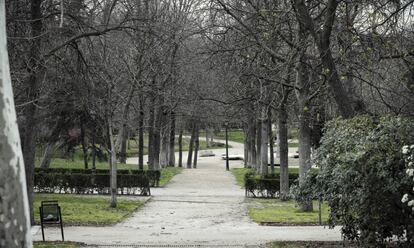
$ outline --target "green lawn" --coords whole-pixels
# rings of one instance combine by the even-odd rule
[[[173,167],[168,167],[161,170],[160,182],[160,185],[161,187],[164,186],[169,183],[174,176],[182,172],[183,168]]]
[[[57,200],[61,206],[62,212],[62,217],[64,224],[71,225],[108,225],[117,223],[125,219],[140,207],[144,205],[144,201],[135,199],[134,200],[118,199],[118,207],[115,209],[109,208],[110,200],[109,196],[93,196],[87,195],[83,196],[66,194],[35,194],[34,202],[35,220],[39,221],[39,210],[40,202],[43,201]]]
[[[314,201],[314,212],[303,212],[297,207],[297,203],[293,200],[287,201],[282,201],[278,199],[265,199],[251,198],[246,200],[248,204],[249,210],[249,215],[252,220],[258,223],[266,224],[267,223],[273,223],[283,225],[300,225],[304,224],[308,225],[319,224],[318,202]],[[327,204],[323,202],[322,207],[322,222],[325,223],[327,222],[329,215],[329,208]]]
[[[84,247],[83,245],[79,243],[69,242],[33,242],[34,248],[75,248]]]
[[[299,147],[299,143],[293,142],[289,143],[288,142],[288,147],[291,148],[298,148]]]
[[[242,187],[244,187],[244,180],[245,174],[254,170],[247,168],[233,168],[230,170],[235,177],[238,185]]]
[[[228,131],[228,137],[229,141],[237,142],[240,143],[244,143],[244,132],[240,130],[236,130],[234,131]],[[217,134],[214,135],[214,138],[218,139],[225,140],[225,133],[226,132],[222,131]]]

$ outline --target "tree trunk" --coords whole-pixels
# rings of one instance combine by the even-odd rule
[[[0,193],[0,215],[1,219],[0,224],[0,247],[21,248],[31,248],[32,246],[30,227],[30,219],[29,204],[26,185],[25,170],[20,142],[20,138],[18,129],[10,75],[7,48],[6,20],[5,15],[5,3],[3,0],[0,4],[0,103]]]
[[[210,144],[209,133],[209,129],[207,126],[205,129],[206,146],[208,148],[210,148]]]
[[[257,120],[256,131],[256,159],[255,168],[257,172],[260,172],[261,164],[261,156],[262,138],[262,122],[261,120]]]
[[[268,120],[266,119],[264,119],[261,124],[261,140],[260,147],[261,145],[260,152],[260,175],[263,177],[267,175],[268,175],[268,150],[269,152],[268,145],[268,135],[269,137],[268,124],[267,125]]]
[[[86,144],[85,135],[85,129],[83,119],[81,116],[80,126],[81,132],[81,143],[83,155],[84,167],[86,169],[88,169],[88,149]]]
[[[168,162],[169,154],[168,156],[169,144],[169,129],[165,122],[163,121],[164,125],[162,126],[164,126],[161,131],[161,143],[160,160],[160,164],[162,168],[164,168],[168,166]],[[165,115],[164,113],[163,115],[163,120],[165,120],[166,120]]]
[[[189,144],[189,148],[187,162],[187,169],[191,169],[192,165],[192,159],[193,151],[194,147],[195,135],[196,124],[194,122],[192,125],[192,129],[191,136]]]
[[[296,93],[298,105],[299,113],[299,183],[302,184],[305,177],[309,170],[311,166],[310,161],[311,145],[310,126],[309,128],[310,119],[309,96],[310,87],[309,78],[309,70],[307,66],[308,62],[306,54],[306,50],[302,49],[299,58],[296,68],[296,87],[297,85]],[[310,200],[299,205],[302,211],[313,211],[313,205],[311,200]],[[306,40],[307,36],[303,28],[300,28],[299,33],[299,38],[302,42]]]
[[[24,110],[25,121],[23,127],[24,133],[22,137],[23,138],[22,143],[24,161],[26,173],[26,183],[30,210],[31,224],[34,224],[33,201],[34,171],[35,164],[36,136],[37,132],[36,130],[37,126],[36,119],[36,100],[38,97],[38,90],[43,71],[41,59],[41,42],[40,38],[42,33],[42,13],[41,8],[42,0],[31,0],[31,20],[35,20],[31,22],[31,37],[37,37],[31,40],[30,55],[27,68],[29,76],[27,83],[26,93],[28,97],[27,102],[31,103],[27,105]]]
[[[248,165],[249,157],[249,145],[250,147],[249,140],[249,133],[248,126],[246,123],[244,126],[244,144],[244,168],[248,168],[249,164]]]
[[[160,163],[160,159],[161,131],[161,124],[162,120],[163,110],[161,106],[158,106],[156,112],[156,119],[154,123],[153,140],[153,149],[152,147],[153,153],[153,169],[156,170],[160,170],[161,168]]]
[[[280,167],[280,196],[281,200],[287,200],[289,197],[289,182],[288,159],[288,128],[287,123],[288,115],[286,110],[286,106],[283,102],[279,110],[278,121],[278,145],[279,149]]]
[[[274,153],[274,141],[273,137],[272,124],[271,111],[269,108],[268,115],[268,123],[267,121],[268,129],[268,137],[269,147],[270,159],[270,163],[271,173],[274,174],[275,170]]]
[[[193,168],[196,169],[197,167],[198,158],[199,144],[199,131],[198,126],[196,129],[194,141],[195,142],[194,151],[194,155]]]
[[[171,115],[170,129],[169,140],[169,151],[168,166],[173,167],[175,167],[175,121],[175,113],[172,112]]]
[[[96,169],[96,132],[95,134],[96,130],[95,127],[92,134],[92,170],[95,171]]]
[[[152,97],[151,103],[149,120],[148,131],[148,166],[150,170],[154,170],[154,156],[155,158],[154,151],[154,135],[155,137],[154,131],[155,111],[155,99],[156,98]]]
[[[249,161],[249,165],[251,168],[255,168],[256,166],[256,124],[254,118],[250,118],[249,123],[249,133],[250,145],[249,149],[250,151]]]
[[[56,142],[54,141],[49,141],[45,150],[42,160],[41,164],[41,168],[43,168],[45,169],[50,167],[50,165],[54,150]]]
[[[182,151],[183,149],[182,143],[183,135],[183,131],[184,130],[180,129],[178,141],[179,150],[178,167],[183,167],[182,161],[183,159]]]
[[[139,112],[138,131],[138,164],[139,170],[144,170],[144,112],[142,94],[140,97]]]
[[[115,146],[117,152],[120,147],[120,154],[119,159],[121,164],[126,164],[126,159],[127,155],[126,152],[127,148],[128,130],[128,120],[130,108],[134,94],[135,91],[137,87],[137,83],[133,83],[130,87],[127,97],[126,102],[123,109],[121,122],[122,120],[122,126],[118,134],[118,135]]]
[[[121,146],[119,156],[119,162],[122,164],[126,164],[127,156],[127,150],[128,132],[127,127],[125,127],[125,129],[122,133],[121,142],[120,140]]]
[[[313,38],[318,49],[322,67],[322,73],[325,74],[329,86],[340,113],[341,113],[342,117],[347,118],[351,117],[355,114],[355,110],[353,107],[353,102],[351,97],[347,93],[339,77],[335,61],[333,57],[330,44],[330,40],[335,20],[336,13],[339,2],[340,1],[332,0],[327,1],[326,7],[324,13],[323,31],[316,30],[315,24],[306,5],[304,0],[295,0],[294,2],[298,21],[301,27],[300,28],[302,33],[306,32],[309,30]]]
[[[109,117],[108,120],[108,128],[109,142],[110,148],[109,146],[109,151],[110,159],[109,157],[110,175],[110,186],[111,200],[110,207],[115,208],[117,207],[117,174],[116,153],[112,129],[112,121]]]

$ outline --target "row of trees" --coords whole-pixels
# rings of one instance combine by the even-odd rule
[[[247,165],[256,169],[264,177],[268,172],[268,146],[271,151],[270,163],[273,164],[273,137],[277,136],[281,173],[281,195],[284,199],[289,195],[288,174],[288,124],[294,123],[298,127],[299,147],[300,184],[311,167],[311,158],[312,150],[318,147],[321,136],[321,131],[326,121],[338,116],[349,118],[362,113],[376,116],[385,114],[414,115],[413,94],[413,82],[412,34],[413,22],[411,13],[413,6],[413,1],[341,1],[333,0],[321,1],[287,0],[273,1],[257,0],[253,1],[211,0],[209,7],[209,30],[205,37],[209,53],[213,55],[220,65],[225,64],[233,79],[226,81],[226,103],[231,103],[232,107],[243,113],[239,118],[243,122],[246,136],[246,146]],[[312,210],[312,202],[301,202],[302,211]],[[272,123],[279,127],[276,136],[271,133]]]
[[[111,169],[112,207],[116,207],[116,178],[117,162],[126,163],[127,153],[127,142],[131,137],[138,141],[138,169],[145,169],[144,152],[148,152],[148,168],[156,171],[162,167],[175,165],[175,140],[177,134],[180,147],[178,166],[182,166],[182,140],[186,131],[192,132],[186,167],[196,167],[199,130],[203,128],[209,130],[211,126],[208,122],[211,118],[211,104],[200,100],[194,92],[203,87],[204,82],[211,80],[212,75],[204,75],[208,68],[203,63],[204,57],[200,55],[200,35],[203,31],[202,1],[194,0],[129,0],[125,1],[111,0],[100,1],[96,0],[48,1],[42,0],[11,1],[6,1],[7,30],[11,72],[25,163],[29,204],[33,203],[33,185],[36,157],[42,157],[41,166],[48,167],[56,149],[60,148],[63,158],[78,144],[82,149],[84,166],[95,168],[96,159],[107,157]],[[46,147],[43,153],[37,148],[41,145]],[[31,220],[33,224],[33,211],[31,207]],[[148,139],[148,146],[144,145],[144,140]]]
[[[47,167],[55,148],[59,147],[66,151],[79,143],[82,148],[85,167],[89,166],[88,154],[91,150],[92,168],[96,157],[106,153],[112,170],[112,189],[116,188],[116,161],[125,162],[128,137],[137,137],[139,145],[139,168],[144,169],[144,137],[148,137],[149,168],[157,170],[164,166],[174,166],[174,144],[177,133],[181,142],[185,130],[192,132],[190,147],[197,148],[199,130],[224,122],[243,126],[246,136],[246,165],[255,168],[264,176],[268,173],[268,146],[272,150],[274,135],[277,139],[281,168],[281,191],[283,199],[288,197],[288,125],[294,123],[299,129],[300,183],[311,168],[311,151],[318,146],[324,122],[336,116],[347,118],[363,113],[374,115],[392,114],[413,115],[414,68],[412,34],[412,1],[406,0],[393,1],[283,0],[272,1],[260,0],[239,1],[235,0],[212,0],[207,2],[198,0],[25,0],[21,1],[5,0],[10,68],[24,158],[29,204],[32,205],[35,158],[38,144],[47,144],[42,164]],[[312,210],[312,203],[308,201],[301,204],[302,210]],[[194,157],[190,151],[186,166],[193,167]],[[116,207],[116,192],[112,191],[112,205]],[[274,123],[278,126],[277,136],[271,132]]]

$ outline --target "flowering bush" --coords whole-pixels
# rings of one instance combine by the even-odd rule
[[[411,193],[405,193],[401,201],[403,202],[401,203],[407,203],[407,206],[411,208],[414,213],[414,145],[410,145],[412,146],[404,146],[402,149],[402,153],[405,158],[406,165],[407,169],[406,168],[406,173],[408,177],[412,178],[412,185],[413,187]]]
[[[348,120],[339,119],[327,123],[320,146],[315,155],[314,162],[320,169],[318,174],[314,180],[314,195],[321,195],[328,203],[331,209],[329,222],[331,227],[342,224],[342,232],[345,238],[360,241],[364,247],[371,246],[378,246],[382,243],[386,242],[389,238],[398,237],[401,242],[401,246],[405,245],[410,246],[414,241],[414,213],[407,205],[413,195],[407,194],[402,203],[403,193],[412,190],[412,177],[408,177],[412,172],[406,168],[406,159],[400,148],[405,144],[414,144],[414,123],[411,119],[395,117],[384,117],[379,119],[367,116],[359,116]]]

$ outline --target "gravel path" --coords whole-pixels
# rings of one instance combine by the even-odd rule
[[[237,186],[234,178],[230,172],[225,171],[225,162],[218,156],[199,159],[198,169],[187,169],[173,178],[172,182],[163,188],[157,188],[152,191],[153,197],[145,206],[124,222],[110,227],[65,227],[66,240],[83,242],[100,247],[244,247],[248,246],[257,247],[273,240],[310,240],[333,241],[342,239],[338,228],[333,230],[322,227],[267,227],[257,225],[248,218],[247,207],[244,203],[244,190]],[[58,240],[60,236],[57,229],[47,229],[46,233],[48,240]],[[35,240],[41,240],[41,234],[38,229],[34,227],[33,231]],[[234,143],[230,153],[238,154],[240,144]],[[231,161],[230,167],[242,167],[241,161]],[[221,154],[222,150],[214,150],[217,155]]]

